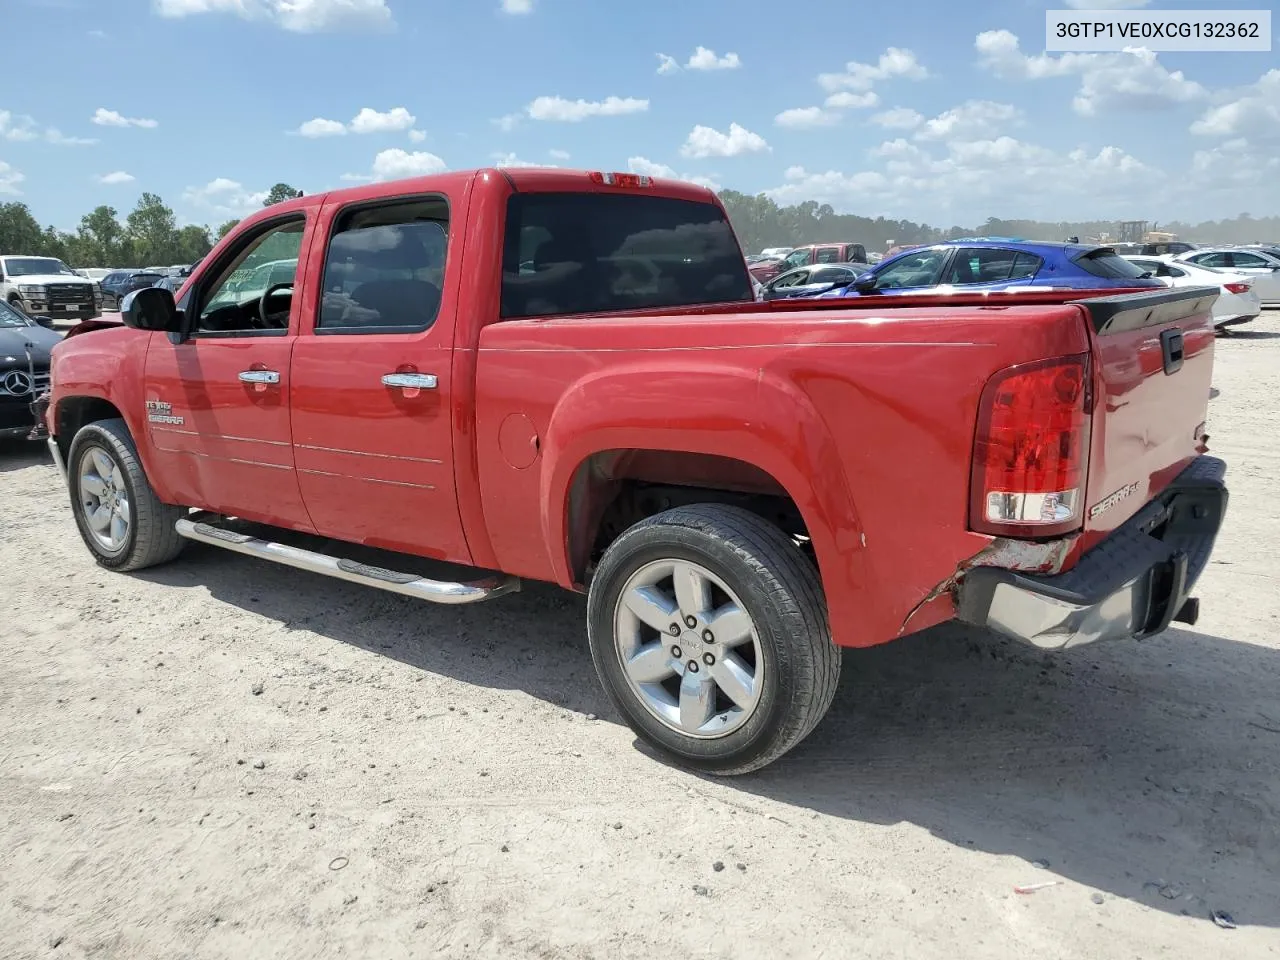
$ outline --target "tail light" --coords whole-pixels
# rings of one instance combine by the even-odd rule
[[[1031,538],[1060,536],[1080,528],[1087,475],[1092,399],[1089,358],[1087,353],[1018,365],[999,372],[987,383],[981,398],[973,455],[970,506],[970,529],[994,536]]]
[[[1251,287],[1251,283],[1247,282],[1230,282],[1222,285],[1224,290],[1233,294],[1241,294],[1247,292]]]
[[[599,172],[592,172],[588,174],[592,181],[599,184],[624,188],[646,188],[651,186],[653,182],[650,176],[631,173]]]

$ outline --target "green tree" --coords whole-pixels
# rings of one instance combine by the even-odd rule
[[[40,251],[43,238],[43,231],[25,203],[17,202],[0,204],[0,253],[13,254],[34,254]]]
[[[127,233],[133,244],[135,257],[144,262],[138,265],[167,264],[175,262],[173,258],[177,247],[177,234],[176,219],[172,209],[166,206],[159,196],[144,191],[135,208],[129,215],[126,222]]]
[[[116,208],[102,204],[82,218],[75,237],[70,243],[69,253],[77,267],[106,267],[122,264],[127,261],[125,231],[119,222]]]
[[[264,207],[268,207],[277,203],[303,196],[303,192],[286,183],[281,182],[274,185],[270,190],[264,202]]]
[[[219,226],[216,232],[216,240],[219,241],[222,239],[237,226],[240,221],[232,219],[225,222]]]
[[[188,225],[179,230],[177,236],[175,263],[190,264],[206,255],[212,247],[208,226]]]

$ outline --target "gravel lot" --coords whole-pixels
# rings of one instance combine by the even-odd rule
[[[1057,660],[950,628],[845,658],[842,687],[828,720],[789,757],[754,777],[715,782],[668,767],[640,750],[604,700],[586,650],[582,599],[543,586],[469,610],[438,608],[194,545],[177,564],[130,577],[95,567],[76,535],[59,475],[38,446],[0,447],[0,550],[5,668],[0,675],[0,956],[125,958],[512,957],[570,958],[747,957],[1003,958],[1280,957],[1280,582],[1280,516],[1273,490],[1280,468],[1280,315],[1273,313],[1219,346],[1210,445],[1231,463],[1232,502],[1212,567],[1201,582],[1202,622],[1146,642],[1096,647]],[[1220,930],[1207,917],[1215,909],[1232,913],[1240,928]],[[1060,882],[1021,896],[1015,885]]]

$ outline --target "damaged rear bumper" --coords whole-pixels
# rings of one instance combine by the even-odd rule
[[[1161,494],[1089,552],[1068,572],[1045,577],[996,567],[976,567],[967,571],[957,590],[958,619],[1046,650],[1061,650],[1101,640],[1147,637],[1165,630],[1174,619],[1194,624],[1199,604],[1188,595],[1207,564],[1226,509],[1225,463],[1215,457],[1200,456]]]

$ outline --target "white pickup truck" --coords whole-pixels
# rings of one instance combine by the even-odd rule
[[[101,314],[102,294],[97,284],[76,274],[73,270],[57,258],[37,256],[0,255],[0,298],[45,326],[51,326],[54,320],[78,321],[95,318]]]

